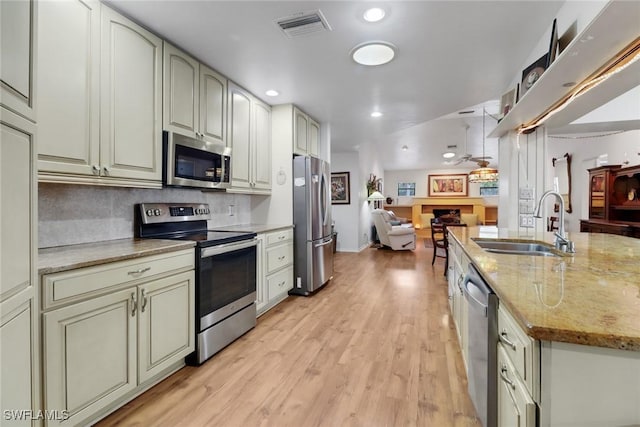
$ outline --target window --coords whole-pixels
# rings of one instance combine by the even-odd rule
[[[398,196],[415,196],[415,183],[404,183],[400,182],[402,183],[398,183]]]
[[[483,196],[497,196],[498,194],[498,181],[493,181],[489,182],[484,182],[480,183],[480,195]]]

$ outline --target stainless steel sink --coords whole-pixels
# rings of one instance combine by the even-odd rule
[[[488,252],[503,254],[525,255],[534,256],[563,256],[562,252],[557,250],[552,246],[534,242],[519,242],[499,240],[492,240],[472,239],[482,248]]]

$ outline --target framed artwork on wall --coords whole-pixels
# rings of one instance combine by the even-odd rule
[[[450,174],[448,175],[428,175],[428,197],[459,197],[468,195],[468,174]]]
[[[336,173],[331,173],[331,198],[332,204],[350,204],[350,172],[338,172]]]

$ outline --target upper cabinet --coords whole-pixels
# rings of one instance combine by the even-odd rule
[[[164,96],[163,117],[164,129],[192,137],[225,143],[226,103],[227,79],[213,70],[166,42],[164,42]]]
[[[231,178],[232,188],[227,191],[234,192],[269,194],[271,186],[271,107],[255,98],[247,91],[229,81],[228,90],[228,121],[229,119],[227,144],[232,150],[232,159]]]
[[[319,157],[319,148],[320,128],[319,124],[303,111],[294,106],[293,109],[293,137],[294,135],[293,148],[294,154],[315,156],[313,157]]]
[[[640,16],[640,2],[611,1],[607,3],[601,11],[582,32],[575,37],[556,59],[490,134],[489,137],[499,137],[509,131],[534,121],[546,111],[561,102],[579,88],[580,83],[588,80],[612,62],[618,54],[633,43],[637,44],[638,32],[638,16]],[[595,86],[591,90],[573,99],[571,103],[548,118],[545,123],[546,128],[556,128],[572,122],[597,107],[626,92],[640,84],[640,60]],[[637,49],[627,59],[637,55]]]
[[[37,108],[42,120],[39,124],[41,139],[38,152],[39,181],[146,187],[160,187],[162,177],[161,152],[162,136],[162,41],[156,36],[112,10],[96,1],[71,0],[66,2],[40,2],[41,13],[38,22],[38,66],[42,71],[37,82],[42,91]]]
[[[34,77],[35,37],[36,7],[38,3],[32,0],[23,1],[0,1],[0,64],[0,105],[35,122],[34,99]]]

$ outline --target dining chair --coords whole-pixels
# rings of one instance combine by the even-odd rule
[[[431,227],[431,236],[433,247],[433,252],[432,265],[434,265],[436,257],[440,257],[445,258],[445,264],[444,273],[445,277],[448,267],[448,242],[446,234],[446,225],[435,218],[432,218],[430,223]],[[439,250],[445,254],[438,254]]]

